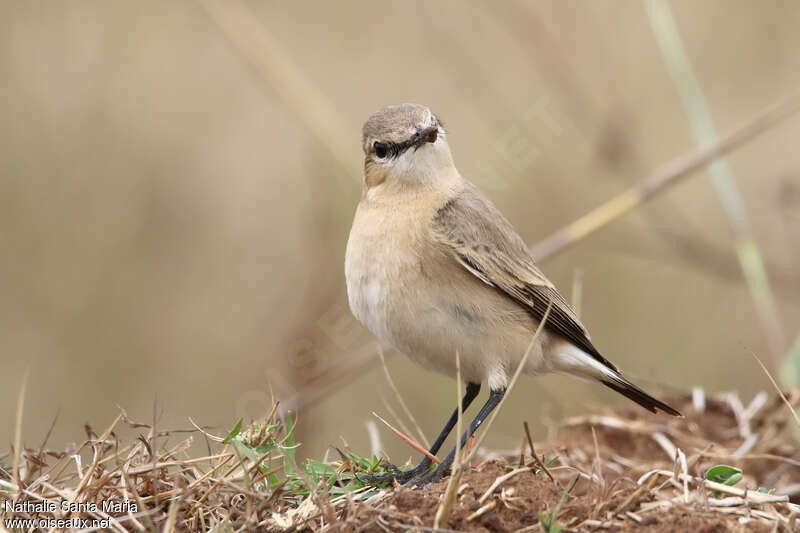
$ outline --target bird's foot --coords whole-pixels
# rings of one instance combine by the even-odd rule
[[[429,464],[421,464],[409,470],[403,471],[392,464],[386,464],[385,468],[393,473],[378,476],[366,475],[358,476],[358,479],[365,483],[372,485],[397,482],[403,484],[418,477],[425,475],[429,470]]]
[[[427,487],[434,483],[440,481],[450,473],[450,469],[449,465],[440,464],[435,470],[422,473],[406,482],[403,486],[408,487],[412,487],[418,489],[422,489]]]

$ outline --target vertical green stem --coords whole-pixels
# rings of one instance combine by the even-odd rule
[[[726,214],[734,234],[737,256],[756,309],[757,316],[775,362],[784,355],[785,339],[777,306],[773,295],[761,252],[753,237],[749,219],[742,197],[728,162],[724,157],[719,157],[709,167],[713,186]],[[695,142],[702,147],[717,142],[718,136],[700,84],[694,73],[682,41],[669,4],[666,0],[647,0],[645,4],[650,23],[670,74],[677,88],[690,123]]]
[[[786,385],[793,387],[800,387],[800,333],[789,351],[779,370],[779,380]]]

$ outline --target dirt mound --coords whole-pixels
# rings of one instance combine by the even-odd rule
[[[787,436],[786,409],[780,399],[759,395],[745,407],[734,394],[708,398],[698,391],[694,395],[669,400],[686,415],[682,420],[650,414],[634,406],[609,414],[568,419],[553,441],[535,446],[549,460],[552,479],[531,461],[529,449],[524,456],[490,458],[463,473],[456,498],[447,519],[439,525],[444,529],[462,531],[521,531],[596,530],[619,531],[698,532],[798,530],[800,507],[790,502],[800,494],[800,463],[797,448]],[[448,479],[420,490],[397,487],[362,502],[343,506],[338,526],[361,531],[426,530],[432,526],[447,486]],[[742,478],[734,487],[705,480],[705,472],[712,466],[725,463],[742,469]],[[794,392],[789,399],[796,402],[799,396]]]
[[[126,531],[288,531],[343,532],[432,531],[435,523],[440,531],[659,531],[795,531],[800,529],[800,457],[781,398],[760,394],[745,406],[734,394],[708,398],[700,391],[669,401],[687,415],[681,419],[652,415],[634,406],[609,413],[567,419],[551,440],[532,446],[525,430],[526,448],[513,454],[486,454],[460,474],[420,490],[398,487],[381,489],[365,485],[357,475],[387,472],[380,458],[362,458],[345,447],[336,461],[295,461],[294,422],[277,418],[277,403],[267,419],[244,427],[241,419],[226,436],[215,435],[206,428],[165,431],[129,420],[124,412],[99,436],[87,425],[87,441],[63,451],[22,447],[0,456],[0,519],[4,530],[52,531],[60,519],[75,529]],[[208,456],[192,457],[191,439],[198,434],[206,442]],[[786,398],[797,404],[800,394],[793,391]]]

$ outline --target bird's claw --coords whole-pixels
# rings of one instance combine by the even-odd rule
[[[429,472],[427,464],[424,467],[418,466],[409,470],[403,471],[392,464],[386,464],[385,468],[393,473],[378,476],[368,475],[357,476],[360,481],[371,485],[385,483],[392,483],[396,481],[400,484],[407,487],[416,485],[415,481],[425,479],[431,474],[437,471]]]
[[[449,468],[445,467],[437,467],[435,470],[416,476],[406,482],[403,486],[410,488],[423,489],[443,479],[449,472]]]

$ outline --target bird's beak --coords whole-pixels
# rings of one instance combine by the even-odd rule
[[[417,149],[426,143],[433,143],[437,141],[438,135],[438,125],[436,126],[431,126],[422,130],[417,133],[416,138],[414,142],[415,149]]]

